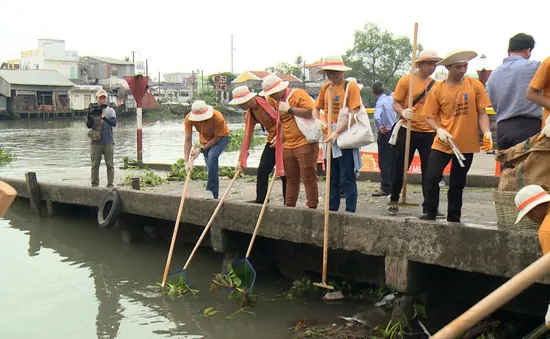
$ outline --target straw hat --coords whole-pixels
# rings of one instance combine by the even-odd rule
[[[425,50],[423,51],[422,51],[417,59],[416,58],[416,63],[426,62],[427,61],[439,62],[444,58],[439,57],[437,53],[435,51],[431,50]]]
[[[518,216],[515,223],[517,224],[527,213],[540,204],[550,201],[550,196],[541,186],[537,185],[528,185],[519,190],[515,197],[515,202],[518,212]]]
[[[473,51],[454,50],[449,53],[445,58],[437,63],[437,65],[449,66],[450,65],[458,63],[465,63],[473,59],[477,56],[477,53]]]
[[[349,77],[345,79],[347,80],[345,81],[357,83],[357,86],[358,84],[359,89],[361,90],[363,88],[363,84],[360,84],[358,83],[357,82],[357,79],[353,77]]]
[[[289,84],[289,82],[288,81],[284,81],[276,75],[271,74],[267,76],[266,76],[262,82],[262,88],[263,90],[258,94],[261,96],[268,96],[281,91],[287,88]]]
[[[343,58],[339,55],[333,55],[324,59],[323,66],[320,70],[317,71],[317,73],[323,73],[327,70],[335,71],[339,71],[342,72],[351,70],[353,69],[344,65]]]
[[[199,122],[197,121],[202,121],[210,119],[213,115],[213,107],[209,105],[206,104],[205,101],[201,100],[197,100],[192,104],[192,108],[189,116],[189,120]]]
[[[253,92],[251,92],[247,86],[241,86],[234,88],[232,92],[232,100],[228,103],[231,105],[238,105],[243,104],[247,102],[256,96],[257,94]]]

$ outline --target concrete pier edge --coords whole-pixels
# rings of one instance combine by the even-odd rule
[[[357,255],[356,261],[350,265],[363,265],[351,271],[361,276],[362,281],[388,285],[398,291],[407,292],[416,290],[422,279],[422,264],[440,266],[457,270],[508,278],[518,273],[540,257],[541,253],[536,230],[527,230],[479,224],[456,224],[443,221],[424,221],[410,217],[386,217],[330,212],[330,238],[329,245],[332,252],[345,252],[352,256]],[[282,241],[297,247],[313,247],[312,266],[320,272],[321,266],[321,250],[323,242],[324,211],[301,208],[288,208],[269,205],[259,232],[259,237]],[[237,234],[252,234],[261,206],[238,201],[227,200],[222,207],[212,227],[209,240],[215,252],[230,253],[231,236]],[[175,220],[180,199],[179,195],[147,192],[118,187],[123,213],[171,221]],[[48,212],[55,209],[55,204],[75,205],[97,207],[102,198],[110,189],[52,183],[40,183],[40,200],[48,205]],[[188,196],[181,222],[202,226],[206,224],[217,204],[217,200],[209,200]],[[18,199],[29,199],[25,180],[10,178],[0,178],[18,190]],[[329,254],[329,275],[339,275],[344,263],[336,262],[338,255]],[[538,282],[546,285],[550,284],[550,276]]]

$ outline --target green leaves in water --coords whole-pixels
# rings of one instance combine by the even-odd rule
[[[190,288],[191,287],[187,284],[183,275],[180,275],[180,279],[176,283],[172,283],[168,282],[166,284],[167,289],[166,292],[169,296],[176,297],[184,296],[189,294],[193,296],[197,295],[199,292],[199,290]],[[161,283],[157,283],[158,287],[162,286]]]
[[[319,292],[319,287],[314,286],[311,280],[307,278],[302,278],[304,279],[294,281],[288,290],[282,293],[281,296],[288,300],[293,299],[304,296],[310,294]]]
[[[216,290],[227,289],[231,290],[229,293],[229,298],[236,300],[241,307],[252,306],[256,303],[257,299],[255,294],[247,292],[253,284],[254,274],[253,270],[243,261],[243,265],[237,265],[236,269],[232,265],[228,265],[228,269],[226,274],[220,273],[216,274],[212,280],[212,284],[210,290]]]
[[[13,153],[7,150],[0,148],[0,167],[3,167],[12,162],[16,160],[18,160],[17,159]]]

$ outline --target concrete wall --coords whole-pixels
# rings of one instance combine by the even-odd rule
[[[422,275],[417,263],[439,266],[457,270],[507,278],[516,274],[540,257],[541,253],[536,230],[520,230],[489,225],[458,225],[441,222],[422,221],[415,218],[398,218],[372,217],[346,213],[330,213],[330,235],[329,274],[343,276],[341,264],[334,253],[343,252],[360,257],[354,265],[373,267],[365,272],[356,272],[352,265],[346,272],[361,280],[375,283],[381,280],[398,290],[407,291],[422,283]],[[258,234],[261,238],[312,248],[312,269],[320,270],[320,255],[323,242],[324,212],[320,210],[269,206],[265,213],[262,225]],[[212,247],[219,252],[231,252],[239,234],[252,234],[262,206],[231,201],[223,204],[210,232]],[[165,220],[175,220],[180,200],[180,195],[160,194],[124,189],[119,189],[122,205],[122,212]],[[41,183],[40,188],[42,200],[58,203],[88,206],[98,206],[107,189],[45,183]],[[206,225],[218,201],[187,197],[181,222],[196,225]],[[19,197],[28,197],[25,180],[2,179],[16,188]],[[544,278],[541,283],[550,285],[550,278]]]

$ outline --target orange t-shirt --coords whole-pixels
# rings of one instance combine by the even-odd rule
[[[548,57],[540,64],[538,69],[531,81],[530,86],[531,87],[537,90],[542,91],[545,97],[550,98],[550,57]],[[542,127],[544,127],[546,119],[550,113],[550,109],[544,108],[543,112],[542,121]]]
[[[282,125],[284,144],[284,148],[292,149],[310,144],[298,127],[293,115],[281,112],[279,112]],[[290,98],[289,103],[290,107],[302,108],[314,110],[314,101],[304,89],[294,89],[292,96]]]
[[[276,120],[272,118],[266,110],[260,105],[255,109],[246,111],[247,116],[251,110],[253,114],[252,119],[253,122],[258,123],[264,127],[268,134],[267,138],[267,142],[270,142],[275,137],[276,133]],[[268,102],[270,106],[276,109],[276,100],[269,98]],[[248,117],[245,115],[246,122]]]
[[[334,97],[333,99],[331,123],[333,124],[338,121],[339,112],[343,105],[345,90],[344,92],[345,82],[333,87]],[[359,86],[354,82],[348,82],[348,95],[346,105],[350,111],[360,108],[362,101]],[[327,117],[329,112],[328,105],[329,94],[328,87],[330,86],[330,82],[324,84],[321,89],[318,97],[315,103],[315,107],[318,109],[322,109]]]
[[[198,131],[199,135],[200,143],[204,145],[216,136],[229,136],[230,132],[228,127],[222,114],[218,111],[214,109],[213,115],[210,119],[203,121],[196,122],[188,120],[191,113],[187,114],[184,121],[185,133],[188,134],[192,133],[192,126]]]
[[[480,81],[469,77],[465,77],[462,84],[450,86],[444,82],[436,84],[429,93],[422,111],[422,115],[437,121],[440,127],[444,129],[452,135],[454,143],[462,153],[475,153],[480,152],[478,118],[478,111],[492,105],[483,85]],[[433,143],[432,148],[449,154],[454,154],[451,148],[448,144],[444,143],[436,136]]]
[[[548,206],[546,215],[538,230],[538,236],[539,240],[542,250],[543,254],[549,253],[550,249],[550,203]]]
[[[426,122],[426,118],[421,114],[428,94],[427,92],[422,100],[421,100],[414,106],[415,112],[411,121],[411,130],[419,132],[433,132],[433,131]],[[399,101],[404,109],[408,108],[409,102],[410,74],[401,78],[397,84],[393,96],[394,100]],[[432,79],[430,76],[425,81],[415,74],[413,78],[413,100],[424,91],[426,91],[428,86]],[[402,119],[404,123],[403,126],[405,126],[406,119]],[[436,86],[435,82],[430,91]]]

